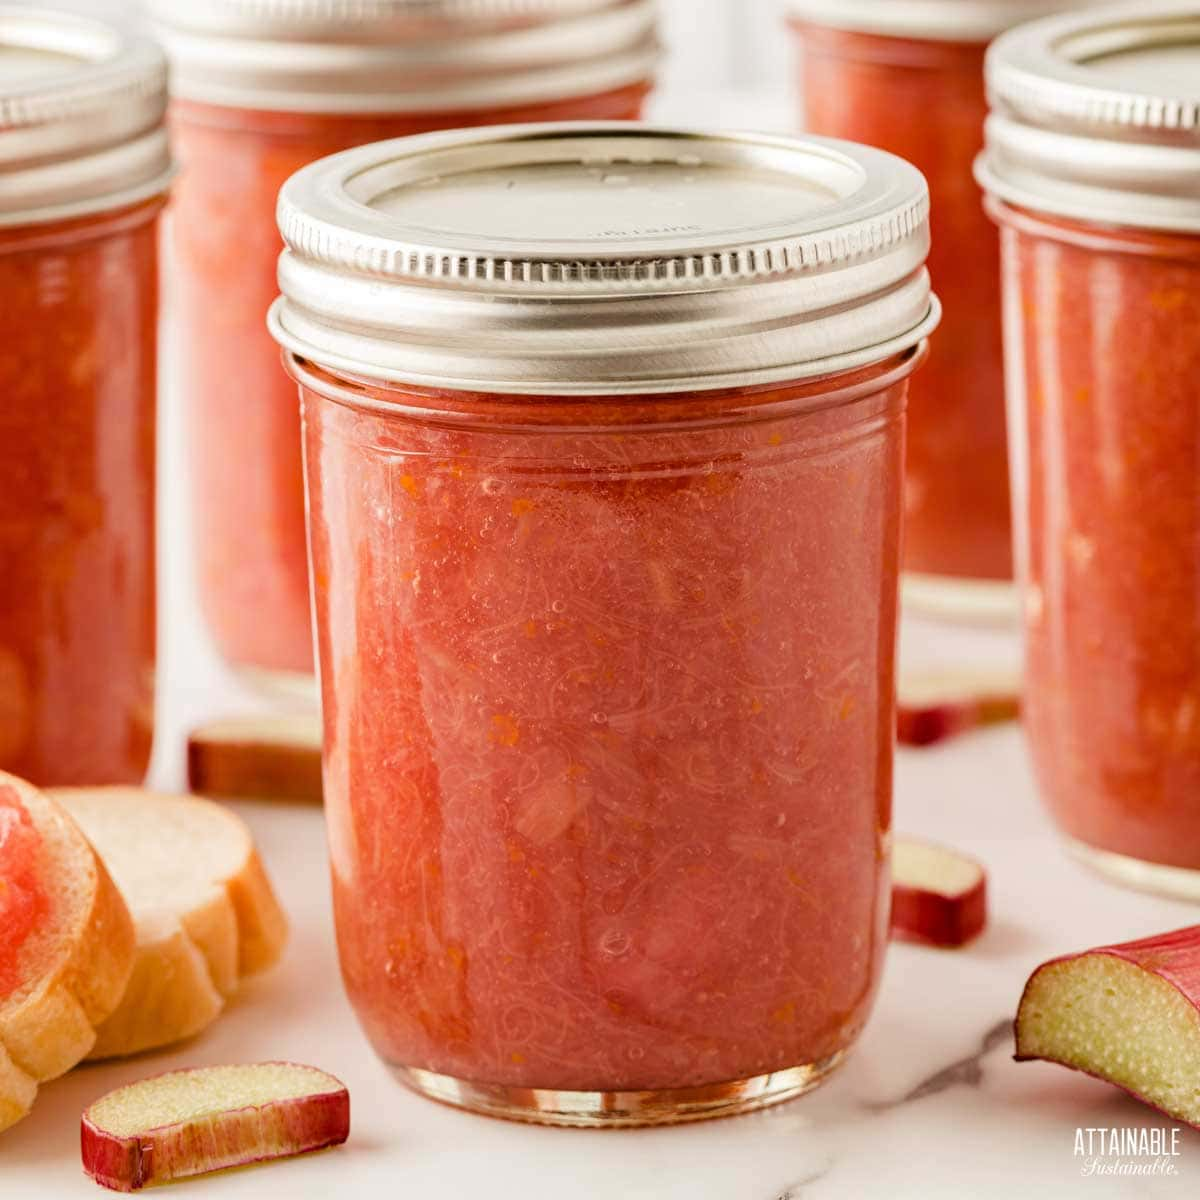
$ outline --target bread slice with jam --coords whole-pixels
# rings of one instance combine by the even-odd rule
[[[57,801],[22,780],[0,772],[0,1131],[20,1120],[32,1107],[38,1084],[62,1075],[93,1051],[99,1029],[120,1005],[135,962],[134,923],[114,882],[77,824]]]

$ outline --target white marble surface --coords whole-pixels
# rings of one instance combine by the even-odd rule
[[[275,1058],[308,1060],[343,1077],[353,1097],[353,1138],[340,1151],[182,1184],[180,1194],[209,1198],[492,1200],[806,1200],[891,1198],[1146,1197],[1194,1195],[1200,1183],[1200,1135],[1184,1130],[1176,1176],[1142,1179],[1085,1176],[1073,1152],[1076,1127],[1171,1125],[1106,1085],[1049,1065],[1013,1063],[1008,1025],[1029,970],[1050,955],[1183,925],[1198,919],[1192,906],[1120,891],[1090,876],[1063,855],[1038,805],[1019,731],[1010,727],[974,734],[936,749],[900,752],[896,788],[897,829],[947,842],[978,855],[990,869],[993,924],[976,944],[956,954],[896,945],[890,954],[876,1011],[857,1050],[840,1073],[808,1097],[756,1115],[685,1127],[635,1132],[542,1130],[457,1113],[406,1093],[371,1054],[342,995],[333,945],[320,811],[252,803],[238,806],[253,826],[292,920],[294,934],[282,966],[249,986],[212,1030],[178,1050],[118,1064],[85,1067],[46,1087],[33,1115],[0,1139],[0,1200],[56,1200],[99,1195],[78,1167],[78,1114],[89,1101],[118,1084],[173,1067]],[[249,705],[216,663],[196,619],[186,561],[179,416],[167,402],[163,421],[165,643],[157,784],[180,783],[180,732],[196,718]],[[1010,654],[1005,641],[973,633],[944,638],[924,631],[906,640],[906,657]],[[743,104],[727,124],[781,124],[781,118]],[[698,121],[713,114],[676,103]]]

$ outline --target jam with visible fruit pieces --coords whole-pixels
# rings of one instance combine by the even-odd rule
[[[896,36],[796,22],[801,54],[805,127],[816,133],[846,138],[892,151],[916,165],[930,182],[934,232],[928,267],[946,309],[942,326],[931,341],[929,361],[911,387],[906,455],[904,569],[928,575],[983,580],[1010,580],[1013,575],[1002,347],[998,235],[983,210],[981,191],[972,176],[972,163],[982,147],[986,105],[983,70],[986,43]]]
[[[663,397],[512,397],[352,384],[362,407],[340,400],[346,380],[321,375],[302,390],[326,731],[326,791],[340,955],[348,992],[374,1044],[389,1062],[489,1084],[589,1091],[684,1088],[754,1076],[838,1056],[857,1037],[871,1005],[886,943],[894,679],[891,655],[899,546],[905,364],[895,361],[848,375],[798,385]]]
[[[64,222],[0,228],[0,323],[6,334],[0,362],[0,644],[0,768],[44,785],[141,782],[149,761],[153,724],[155,652],[155,455],[158,294],[158,218],[164,203],[159,198],[130,208]]]
[[[1198,514],[1200,510],[1200,405],[1200,237],[1124,229],[1106,229],[999,205],[1016,326],[1025,357],[1015,384],[1022,396],[1028,454],[1028,565],[1025,605],[1027,691],[1024,715],[1041,789],[1065,832],[1089,846],[1169,866],[1200,867],[1200,631]]]
[[[340,958],[347,991],[374,1046],[405,1082],[426,1094],[486,1113],[559,1124],[645,1124],[746,1111],[811,1089],[839,1063],[866,1023],[887,943],[895,676],[905,399],[939,311],[926,274],[928,189],[918,171],[891,155],[850,143],[576,123],[442,133],[354,149],[300,171],[281,193],[282,291],[269,320],[300,390],[324,738],[324,792]],[[372,311],[369,333],[351,316]]]

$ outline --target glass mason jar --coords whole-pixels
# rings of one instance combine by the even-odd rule
[[[1200,406],[1200,11],[1195,3],[1142,5],[1034,23],[998,41],[988,60],[994,106],[979,174],[1002,233],[1018,552],[1024,584],[1027,696],[1025,718],[1041,790],[1072,847],[1089,862],[1126,883],[1200,896],[1200,591]]]
[[[0,767],[42,785],[141,782],[148,764],[153,730],[155,647],[155,563],[154,530],[157,282],[157,226],[172,168],[164,128],[166,67],[156,47],[93,21],[39,7],[0,5],[0,312],[5,347],[0,357],[0,689]]]
[[[456,0],[432,0],[416,14],[408,0],[361,6],[334,0],[284,5],[272,0],[151,0],[174,67],[172,124],[176,147],[185,167],[173,206],[174,289],[182,363],[180,375],[190,420],[192,510],[198,589],[206,619],[225,660],[258,683],[289,694],[315,696],[299,423],[294,383],[287,377],[262,318],[277,293],[275,202],[284,180],[309,162],[367,142],[449,128],[529,121],[633,119],[639,116],[658,57],[654,0],[482,0],[465,7]]]
[[[904,391],[938,313],[925,270],[928,195],[918,171],[887,154],[846,144],[603,125],[523,126],[398,140],[335,156],[296,175],[281,193],[282,293],[271,320],[301,387],[326,756],[326,798],[341,965],[349,994],[376,1050],[417,1091],[479,1111],[558,1124],[643,1124],[731,1113],[800,1094],[837,1065],[864,1026],[886,942]]]
[[[906,607],[951,618],[1015,621],[1001,330],[998,233],[985,214],[971,168],[982,145],[986,111],[982,63],[988,41],[1004,29],[1036,14],[1067,7],[1070,0],[932,0],[919,4],[882,0],[792,0],[793,25],[799,45],[805,126],[813,132],[877,145],[914,163],[930,182],[934,233],[929,268],[945,307],[945,317],[910,399],[905,487],[904,592]]]

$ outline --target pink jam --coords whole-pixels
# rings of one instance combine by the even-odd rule
[[[47,910],[48,900],[39,876],[38,862],[41,838],[15,789],[0,785],[0,1000],[20,985],[19,963],[23,946]]]

